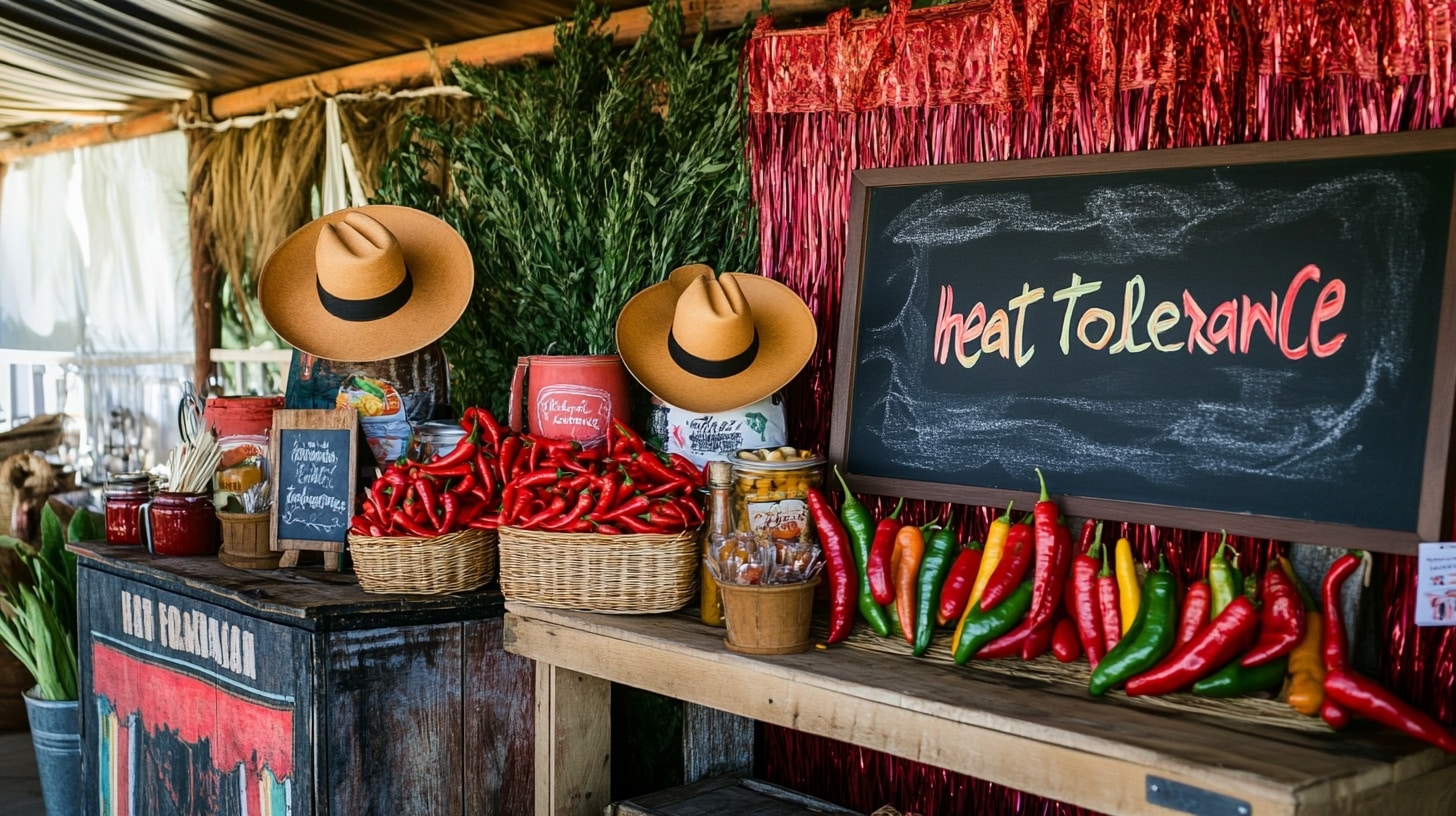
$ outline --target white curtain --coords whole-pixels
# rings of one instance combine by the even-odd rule
[[[0,369],[34,352],[64,352],[67,392],[57,408],[84,416],[81,447],[92,459],[75,463],[89,474],[151,466],[178,441],[176,410],[183,380],[191,377],[193,326],[187,205],[187,145],[183,133],[170,133],[42,156],[9,167],[0,196]]]
[[[82,316],[79,299],[83,255],[72,220],[81,208],[70,209],[76,162],[75,150],[46,155],[10,166],[0,192],[0,349],[64,352],[77,352],[82,344]]]

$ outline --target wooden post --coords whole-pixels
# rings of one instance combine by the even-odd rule
[[[684,703],[683,735],[682,739],[684,784],[690,784],[709,777],[727,774],[747,776],[752,775],[755,744],[755,722],[751,719],[709,707],[690,703]]]
[[[602,813],[610,797],[611,737],[610,682],[538,661],[536,668],[536,816],[595,816]]]

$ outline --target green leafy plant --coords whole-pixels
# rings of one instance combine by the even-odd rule
[[[457,403],[484,405],[504,416],[505,387],[518,356],[532,354],[607,354],[615,352],[614,322],[629,298],[683,263],[705,262],[720,270],[756,272],[758,241],[743,139],[744,110],[738,87],[738,62],[748,26],[727,35],[686,37],[682,8],[671,0],[652,1],[650,31],[628,48],[616,48],[607,27],[609,8],[586,0],[557,29],[554,62],[511,66],[454,66],[456,82],[479,102],[480,118],[464,123],[420,116],[411,118],[398,149],[382,166],[376,201],[417,207],[440,216],[464,235],[476,262],[476,285],[467,312],[442,342],[453,367],[453,392]]]
[[[36,681],[41,699],[56,701],[78,699],[78,660],[76,570],[76,557],[65,549],[66,540],[92,540],[105,537],[104,521],[101,515],[79,508],[72,518],[68,529],[63,531],[59,518],[48,505],[41,512],[41,548],[36,552],[24,542],[9,536],[0,536],[0,546],[16,552],[28,575],[17,581],[0,575],[0,640],[30,672]]]

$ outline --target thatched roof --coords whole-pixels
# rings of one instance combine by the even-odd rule
[[[0,133],[34,131],[58,123],[85,123],[165,108],[198,92],[214,95],[425,48],[550,24],[571,16],[574,0],[449,0],[369,0],[365,2],[327,2],[323,0],[200,0],[77,4],[60,0],[21,0],[8,3],[0,21]],[[642,5],[641,0],[607,0],[613,10]]]

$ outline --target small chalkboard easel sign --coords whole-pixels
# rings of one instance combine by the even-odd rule
[[[355,485],[355,456],[357,440],[357,413],[351,409],[333,410],[279,410],[274,412],[270,450],[274,471],[271,525],[273,550],[283,552],[280,567],[297,566],[299,550],[323,551],[325,569],[338,571],[352,514]]]

